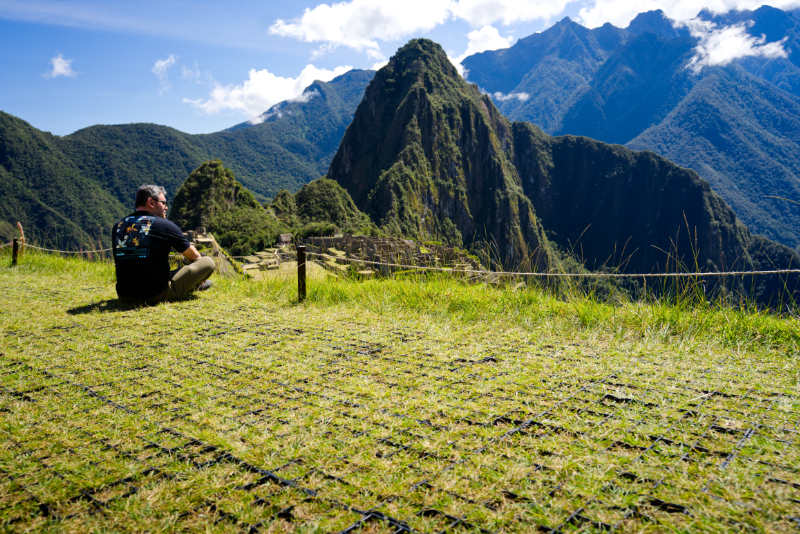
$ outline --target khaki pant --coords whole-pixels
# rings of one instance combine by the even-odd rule
[[[204,281],[211,276],[215,268],[215,261],[210,257],[204,256],[189,264],[179,269],[172,274],[167,291],[158,300],[179,300],[186,297],[192,292]]]

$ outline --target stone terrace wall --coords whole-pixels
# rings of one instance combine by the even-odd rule
[[[410,240],[395,238],[379,238],[363,236],[340,236],[336,237],[306,237],[301,244],[305,244],[311,252],[330,254],[332,249],[343,252],[346,257],[376,262],[420,266],[430,266],[469,269],[481,269],[479,262],[462,250],[440,245],[428,244],[421,244]],[[389,267],[370,265],[365,265],[366,268],[388,272],[393,269]]]

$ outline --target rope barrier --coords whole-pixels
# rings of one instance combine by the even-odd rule
[[[370,265],[419,270],[469,274],[508,276],[544,277],[565,278],[670,278],[703,277],[746,276],[748,275],[757,276],[784,274],[800,274],[800,269],[790,269],[747,271],[702,272],[682,273],[677,272],[669,273],[604,273],[600,272],[580,273],[524,272],[502,271],[494,271],[446,267],[424,266],[385,262],[381,262],[319,253],[307,252],[307,256],[312,256],[327,259],[342,260]],[[86,254],[110,252],[112,248],[72,251],[44,248],[25,242],[25,247],[47,252],[66,254]],[[10,242],[0,245],[0,249],[10,246]],[[248,256],[230,256],[235,259],[240,259]]]
[[[36,246],[29,243],[25,243],[25,247],[34,249],[42,251],[59,253],[66,254],[88,254],[95,253],[108,252],[112,250],[112,248],[101,249],[97,250],[87,250],[69,251],[53,249],[45,248]]]
[[[364,264],[421,270],[488,275],[546,277],[573,278],[669,278],[692,277],[715,277],[753,275],[800,274],[800,269],[763,270],[757,271],[694,272],[690,273],[600,273],[596,272],[586,273],[560,273],[492,271],[468,269],[462,269],[447,267],[420,266],[374,261],[318,253],[306,252],[307,256],[314,256],[329,259],[345,260]]]
[[[254,254],[242,256],[230,256],[231,258],[236,259],[244,259],[254,257],[259,257],[258,254]],[[271,258],[275,256],[285,255],[285,253],[274,253],[267,256]]]

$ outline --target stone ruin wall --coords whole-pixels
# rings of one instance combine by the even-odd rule
[[[304,239],[302,243],[309,247],[309,251],[324,254],[331,254],[331,249],[341,252],[345,257],[365,260],[374,262],[429,267],[444,267],[460,269],[482,269],[478,261],[462,250],[435,244],[419,243],[411,240],[395,238],[379,238],[363,236],[353,236],[348,235],[332,237],[309,237]],[[388,272],[396,269],[392,267],[364,264],[362,268]]]

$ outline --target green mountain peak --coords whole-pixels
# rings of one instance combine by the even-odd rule
[[[489,254],[492,260],[503,265],[526,268],[542,268],[551,264],[556,258],[534,213],[532,205],[522,192],[521,182],[507,152],[512,138],[510,124],[501,116],[488,98],[462,79],[439,45],[428,40],[416,39],[403,46],[370,83],[329,169],[328,177],[337,181],[349,192],[358,207],[369,215],[384,231],[423,240],[435,240]]]

